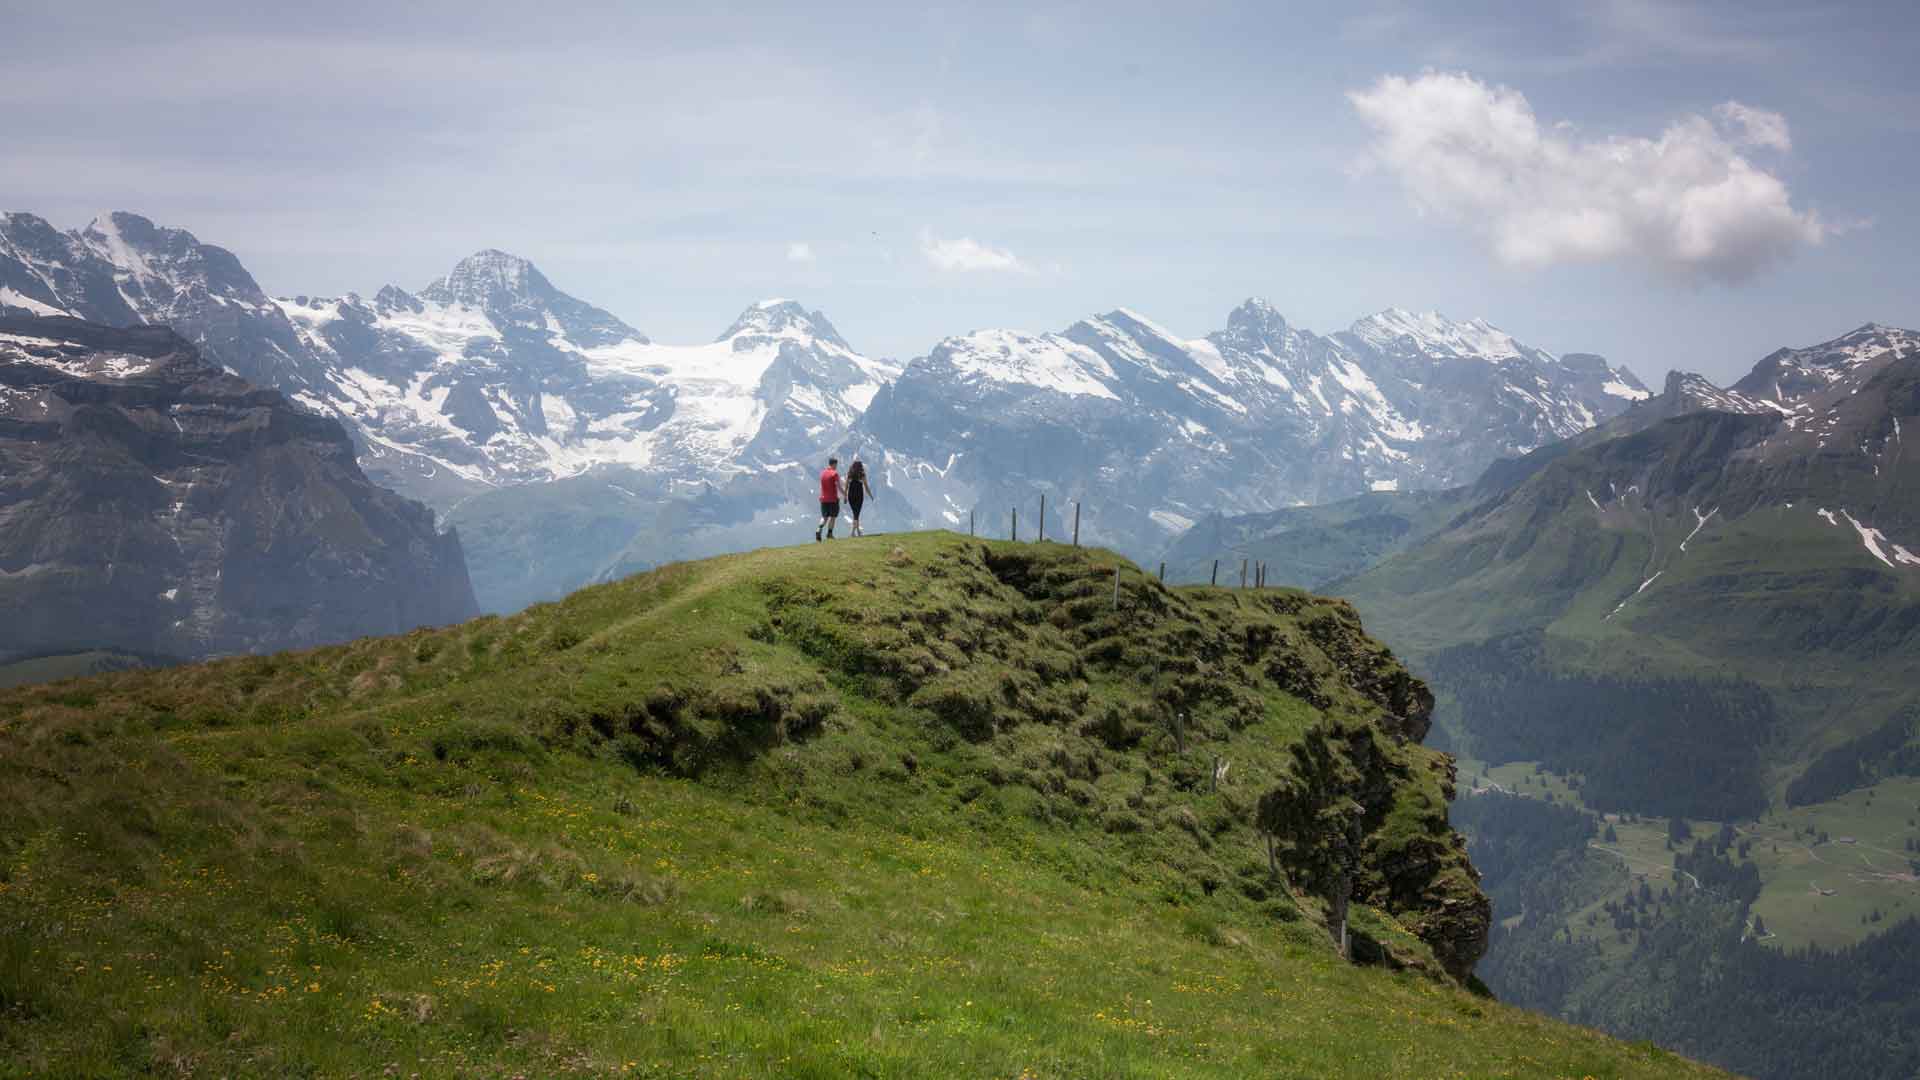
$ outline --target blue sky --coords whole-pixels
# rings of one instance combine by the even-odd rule
[[[1618,0],[1588,4],[1306,5],[992,5],[903,10],[892,5],[687,5],[301,4],[275,14],[247,4],[10,5],[0,49],[3,201],[72,227],[104,209],[132,209],[235,250],[270,292],[325,294],[423,285],[468,251],[494,245],[530,257],[560,286],[666,341],[709,340],[753,299],[788,295],[825,310],[857,348],[905,358],[945,336],[986,325],[1055,330],[1086,313],[1127,305],[1186,335],[1207,333],[1246,295],[1265,295],[1295,323],[1326,333],[1387,305],[1488,318],[1533,345],[1606,354],[1653,380],[1679,366],[1730,381],[1775,346],[1823,341],[1868,320],[1920,327],[1913,191],[1920,187],[1920,10],[1913,5],[1667,5]]]

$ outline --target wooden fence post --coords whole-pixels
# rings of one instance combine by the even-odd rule
[[[1038,522],[1036,542],[1044,542],[1045,514],[1046,497],[1043,492],[1040,497],[1039,517]]]
[[[1011,510],[1011,516],[1010,537],[1013,541],[1017,541],[1017,506]]]
[[[1072,533],[1072,540],[1073,546],[1077,548],[1079,545],[1079,534],[1080,512],[1081,504],[1079,500],[1075,500],[1075,506]]]
[[[1243,559],[1240,574],[1240,589],[1246,589],[1248,580],[1248,560]]]
[[[1158,577],[1160,582],[1164,583],[1165,579],[1165,571],[1166,565],[1164,561],[1159,563],[1159,568]]]
[[[969,509],[969,536],[972,537],[976,535],[975,522],[976,510]]]
[[[1215,559],[1212,564],[1212,569],[1210,575],[1210,586],[1217,586],[1217,576],[1219,560]]]

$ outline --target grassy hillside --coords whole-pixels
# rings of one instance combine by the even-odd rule
[[[668,567],[511,617],[316,651],[95,677],[0,696],[0,1074],[882,1076],[1672,1076],[1697,1071],[1689,1062],[1504,1007],[1458,983],[1484,939],[1486,908],[1444,817],[1451,767],[1416,744],[1430,700],[1341,604],[1296,593],[1163,588],[1135,570],[1106,553],[925,534],[792,548]],[[1349,850],[1357,967],[1335,955],[1327,927],[1326,866]]]

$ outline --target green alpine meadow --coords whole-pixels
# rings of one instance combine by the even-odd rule
[[[6,691],[0,714],[0,1072],[8,1076],[298,1076],[1663,1077],[1711,1072],[1647,1044],[1632,1045],[1493,1001],[1470,973],[1488,935],[1489,905],[1446,814],[1456,779],[1450,758],[1421,746],[1433,698],[1340,602],[1297,591],[1169,587],[1106,551],[920,533],[769,550],[665,567],[505,617],[308,651],[111,674]]]

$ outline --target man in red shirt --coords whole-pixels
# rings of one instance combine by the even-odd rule
[[[821,520],[816,529],[816,542],[821,541],[823,529],[826,538],[833,539],[833,528],[840,514],[840,503],[843,492],[843,483],[837,468],[837,457],[830,457],[827,468],[820,474],[820,496]]]

